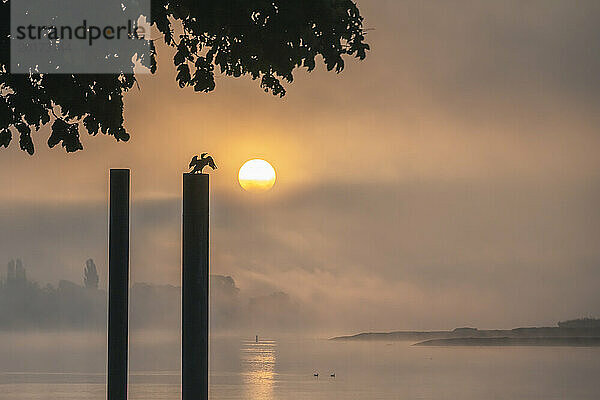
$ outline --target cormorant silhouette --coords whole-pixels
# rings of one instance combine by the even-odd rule
[[[216,164],[211,156],[207,156],[207,153],[202,153],[199,159],[196,154],[192,159],[189,165],[189,168],[193,168],[191,173],[202,173],[203,168],[207,166],[211,167],[213,170],[217,168]]]

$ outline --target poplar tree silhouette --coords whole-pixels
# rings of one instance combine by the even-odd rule
[[[86,288],[98,289],[99,279],[96,266],[92,258],[86,261],[86,265],[84,269],[84,284]]]

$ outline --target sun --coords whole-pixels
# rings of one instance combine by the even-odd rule
[[[266,191],[272,188],[276,180],[276,174],[274,168],[267,161],[260,159],[251,159],[243,164],[239,170],[238,179],[241,186],[245,191],[255,192]]]

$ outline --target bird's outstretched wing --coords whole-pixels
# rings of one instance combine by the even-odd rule
[[[192,159],[189,165],[189,168],[191,168],[195,165],[197,165],[198,161],[198,157],[196,154]]]
[[[217,167],[212,157],[210,156],[207,157],[208,165],[213,169],[217,169]]]

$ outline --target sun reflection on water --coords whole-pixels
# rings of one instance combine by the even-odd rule
[[[243,370],[242,374],[248,393],[247,398],[259,400],[270,400],[274,398],[273,393],[273,389],[276,376],[275,370],[276,356],[276,342],[272,340],[262,340],[258,342],[250,341],[243,341],[241,349],[241,358]]]

